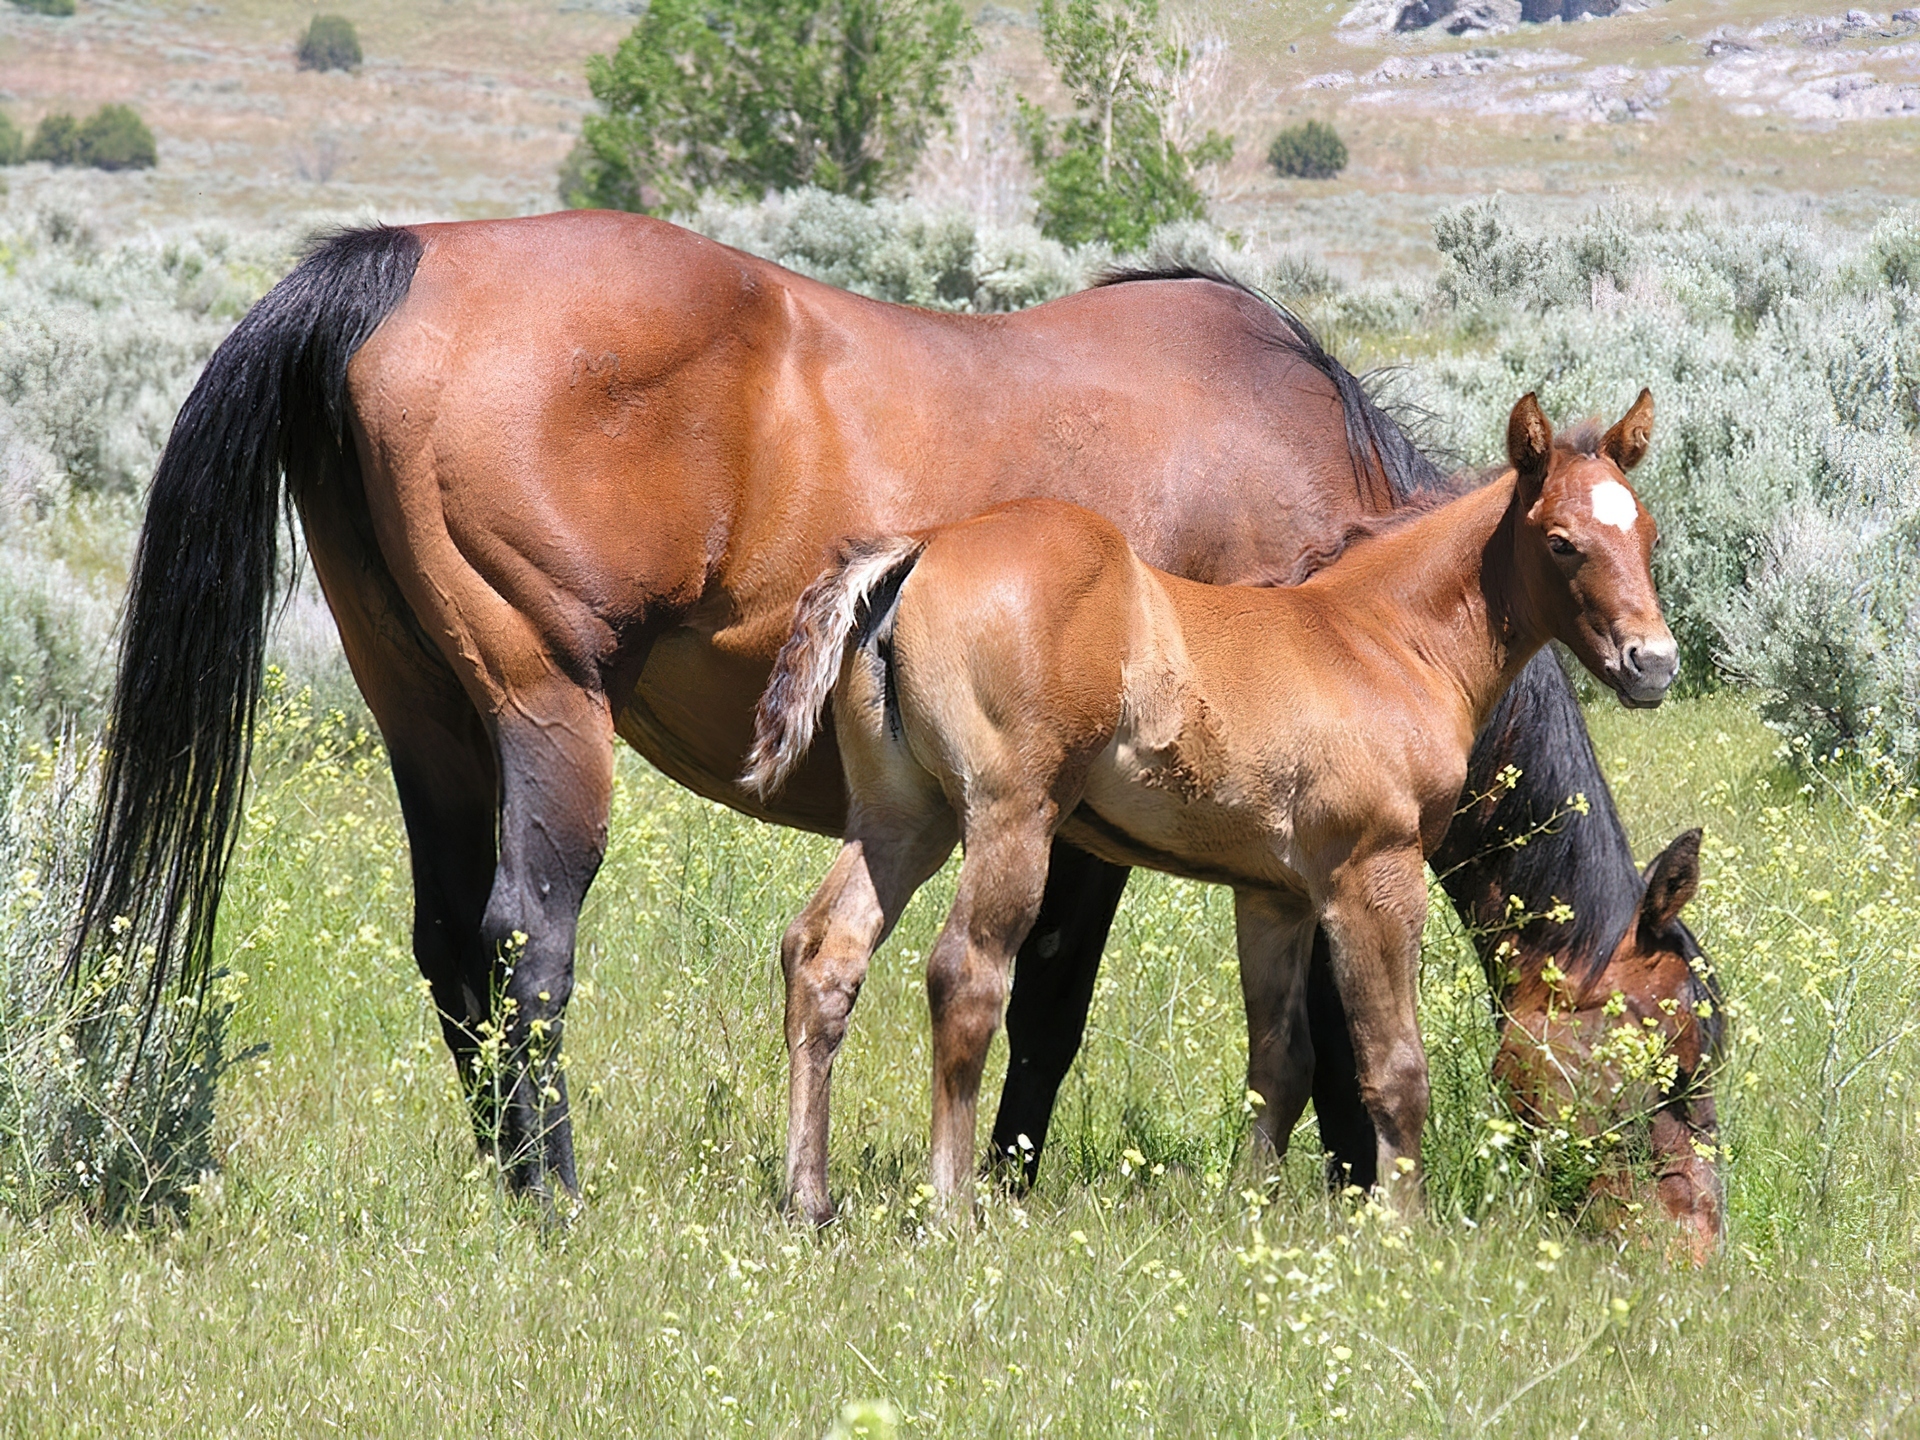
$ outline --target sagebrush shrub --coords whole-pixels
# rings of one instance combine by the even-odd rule
[[[53,17],[66,17],[76,14],[76,0],[11,0],[12,5],[21,10]]]
[[[1270,145],[1267,156],[1269,165],[1281,176],[1293,178],[1326,179],[1336,176],[1346,167],[1349,157],[1347,147],[1333,127],[1325,122],[1311,119],[1280,131]]]
[[[935,210],[914,201],[863,202],[821,190],[805,189],[738,206],[709,198],[685,221],[707,235],[811,276],[871,297],[939,309],[993,314],[1018,309],[1079,289],[1089,278],[1084,260],[1026,226],[1009,229],[980,226],[962,212]]]
[[[49,752],[31,741],[29,718],[18,707],[0,713],[0,872],[7,895],[0,909],[0,1207],[28,1220],[62,1204],[76,1204],[106,1224],[123,1224],[183,1215],[201,1175],[212,1167],[213,1090],[225,1066],[225,1022],[231,1003],[218,988],[205,1005],[184,1001],[163,1006],[145,1043],[119,997],[143,994],[147,962],[142,956],[102,955],[71,985],[62,972],[65,937],[74,911],[94,813],[94,756],[90,745],[72,740]]]
[[[1655,569],[1692,686],[1725,672],[1759,685],[1767,718],[1818,747],[1866,741],[1916,767],[1911,691],[1920,662],[1911,537],[1919,520],[1920,311],[1911,298],[1917,233],[1912,211],[1894,212],[1860,246],[1788,217],[1613,204],[1552,228],[1520,222],[1501,201],[1444,211],[1434,229],[1447,264],[1422,307],[1400,317],[1407,332],[1452,332],[1458,352],[1418,363],[1409,376],[1418,399],[1440,418],[1444,444],[1477,461],[1496,460],[1503,416],[1518,392],[1537,388],[1551,415],[1617,414],[1643,383],[1655,390],[1655,446],[1635,478],[1663,528]],[[1351,314],[1357,297],[1347,295],[1333,308]]]
[[[10,116],[0,110],[0,165],[13,165],[21,163],[25,155],[26,139]]]
[[[305,70],[356,70],[363,62],[363,52],[354,26],[347,18],[336,15],[315,15],[298,43],[296,55],[298,68]]]

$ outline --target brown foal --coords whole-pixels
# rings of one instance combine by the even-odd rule
[[[1647,450],[1653,404],[1646,392],[1589,454],[1558,446],[1532,394],[1512,410],[1503,479],[1358,538],[1338,561],[1296,588],[1209,587],[1148,567],[1107,520],[1059,501],[1020,501],[927,533],[858,547],[808,589],[759,709],[744,785],[767,794],[801,761],[829,695],[850,798],[844,850],[783,941],[791,1072],[788,1183],[793,1206],[818,1223],[832,1218],[826,1166],[830,1070],[873,951],[958,839],[965,849],[955,902],[927,964],[934,1037],[932,1183],[949,1209],[972,1192],[977,1092],[989,1042],[1001,1019],[1012,958],[1037,916],[1055,835],[1108,860],[1233,885],[1258,1143],[1282,1151],[1312,1087],[1304,985],[1316,922],[1325,928],[1377,1149],[1377,1175],[1417,1194],[1419,1145],[1428,1105],[1427,1066],[1415,1015],[1415,986],[1427,895],[1423,864],[1452,820],[1477,728],[1534,653],[1557,637],[1630,705],[1658,704],[1678,667],[1648,569],[1656,527],[1623,478]]]

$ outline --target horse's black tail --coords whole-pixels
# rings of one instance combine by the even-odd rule
[[[152,484],[130,584],[103,770],[100,817],[88,861],[78,919],[67,954],[68,974],[98,974],[86,957],[99,946],[132,962],[102,981],[121,995],[144,955],[147,982],[142,1041],[172,979],[182,993],[199,994],[207,981],[215,919],[244,794],[267,636],[279,581],[279,524],[288,467],[357,466],[346,428],[346,369],[352,355],[408,291],[422,248],[412,231],[384,227],[341,232],[322,242],[251,310],[214,353],[176,419]]]

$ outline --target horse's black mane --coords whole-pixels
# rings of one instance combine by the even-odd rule
[[[1096,288],[1143,281],[1204,280],[1230,287],[1256,300],[1279,324],[1259,334],[1261,341],[1282,348],[1320,372],[1333,386],[1341,402],[1349,448],[1363,505],[1369,500],[1366,481],[1369,462],[1386,480],[1397,508],[1417,493],[1446,486],[1449,478],[1411,440],[1402,426],[1377,402],[1370,379],[1357,377],[1329,353],[1309,325],[1278,300],[1243,281],[1218,270],[1189,265],[1157,267],[1121,267],[1110,269],[1094,281]]]
[[[1493,796],[1476,808],[1477,827],[1455,826],[1432,857],[1433,867],[1469,924],[1486,919],[1469,908],[1482,904],[1491,885],[1518,899],[1532,918],[1522,929],[1528,953],[1555,954],[1564,969],[1584,981],[1598,976],[1635,920],[1645,887],[1574,695],[1553,654],[1545,650],[1528,665],[1489,718],[1474,745],[1463,804]],[[1562,922],[1545,917],[1560,902],[1572,910],[1572,919]],[[1510,764],[1520,772],[1510,789],[1500,777]],[[1572,808],[1583,795],[1589,813],[1581,815]]]
[[[1476,823],[1456,823],[1431,862],[1465,921],[1476,925],[1476,909],[1490,885],[1518,898],[1534,918],[1521,932],[1529,956],[1552,955],[1583,983],[1599,976],[1638,914],[1645,886],[1570,685],[1551,650],[1536,655],[1491,714],[1472,750],[1464,799],[1497,793],[1490,813],[1477,811]],[[1418,513],[1503,473],[1505,465],[1448,475],[1414,443],[1398,419],[1374,394],[1375,377],[1357,378],[1329,353],[1305,321],[1256,287],[1217,271],[1188,265],[1113,269],[1095,282],[1103,286],[1149,280],[1206,280],[1229,286],[1261,302],[1278,323],[1260,338],[1285,349],[1326,376],[1340,397],[1363,507],[1369,501],[1365,472],[1370,459],[1391,488],[1394,511],[1357,521],[1332,542],[1304,556],[1296,581],[1329,563],[1356,539],[1393,527],[1402,512]],[[1555,447],[1593,455],[1606,430],[1598,421],[1581,421],[1556,434]],[[1700,953],[1692,934],[1680,923],[1681,949],[1690,959]],[[1544,918],[1558,901],[1574,912],[1565,923]],[[1584,794],[1589,814],[1568,813],[1569,799]],[[1499,779],[1510,764],[1520,770],[1510,789]],[[1704,1026],[1710,1045],[1718,1039],[1717,1023]],[[1702,980],[1703,998],[1712,994],[1711,982]]]

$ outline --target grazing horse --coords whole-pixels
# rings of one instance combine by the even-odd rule
[[[1515,406],[1508,424],[1509,472],[1501,479],[1370,534],[1297,588],[1205,586],[1149,567],[1107,520],[1059,501],[1020,501],[929,533],[857,545],[806,592],[759,707],[743,786],[771,795],[805,755],[829,699],[849,795],[845,846],[781,945],[791,1076],[787,1160],[790,1201],[818,1224],[834,1215],[826,1176],[829,1077],[872,953],[957,841],[964,851],[953,907],[926,963],[933,1028],[932,1184],[948,1208],[972,1192],[977,1088],[1018,949],[1037,917],[1056,835],[1108,860],[1231,885],[1249,1037],[1248,1087],[1261,1097],[1255,1136],[1270,1151],[1283,1151],[1312,1090],[1305,989],[1316,925],[1325,931],[1353,1050],[1358,1091],[1377,1140],[1376,1175],[1415,1186],[1429,1088],[1414,999],[1426,905],[1425,861],[1448,832],[1478,728],[1536,652],[1556,638],[1631,706],[1657,705],[1677,672],[1677,647],[1660,613],[1650,569],[1656,526],[1625,480],[1649,445],[1653,402],[1646,391],[1589,454],[1553,443],[1552,429],[1530,393]]]
[[[1572,695],[1530,668],[1513,687],[1520,703],[1482,728],[1470,770],[1491,780],[1466,787],[1475,826],[1454,825],[1430,862],[1467,926],[1488,975],[1501,1037],[1493,1069],[1522,1115],[1537,1123],[1613,1133],[1645,1120],[1660,1210],[1684,1231],[1697,1259],[1716,1246],[1722,1227],[1721,1185],[1714,1162],[1719,1138],[1713,1097],[1704,1080],[1721,1038],[1720,996],[1698,944],[1677,915],[1698,890],[1700,831],[1686,831],[1638,871]],[[1342,1071],[1343,1026],[1327,1024],[1330,1066]],[[1595,1191],[1616,1194],[1623,1177],[1603,1168]],[[1348,1151],[1365,1149],[1368,1136],[1343,1141]],[[1527,717],[1524,741],[1515,714]]]
[[[1355,520],[1393,507],[1433,469],[1302,326],[1244,289],[1187,272],[1135,277],[1010,316],[941,315],[864,300],[648,217],[574,212],[526,219],[347,231],[319,244],[216,349],[180,412],[153,481],[130,590],[96,832],[71,962],[85,964],[95,946],[154,955],[146,1012],[203,981],[243,792],[269,622],[281,577],[277,522],[295,507],[350,664],[387,745],[412,853],[414,954],[473,1105],[476,1130],[518,1188],[575,1184],[561,1045],[579,905],[602,857],[615,734],[682,784],[753,815],[834,834],[844,826],[842,784],[829,733],[771,804],[737,787],[754,707],[802,592],[844,537],[938,525],[1035,492],[1076,501],[1110,518],[1149,563],[1203,582],[1286,582]],[[1009,1010],[1014,1060],[1003,1118],[1038,1137],[1080,1035],[1095,966],[1127,873],[1062,842]],[[499,1005],[507,1042],[500,1085],[474,1086],[479,1032]]]

